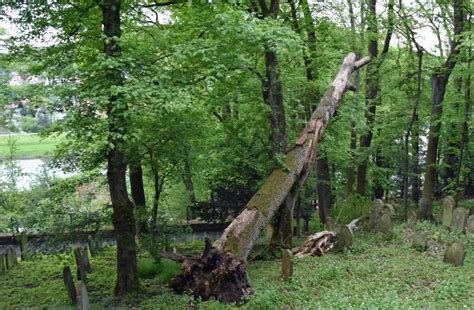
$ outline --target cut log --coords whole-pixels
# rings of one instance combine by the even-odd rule
[[[171,285],[174,290],[178,292],[192,291],[195,296],[199,296],[203,299],[207,299],[213,296],[219,300],[226,302],[239,302],[243,296],[252,291],[246,277],[245,270],[245,262],[260,234],[286,199],[296,181],[303,183],[308,176],[314,163],[316,148],[329,122],[339,105],[349,82],[352,72],[367,64],[370,60],[369,56],[356,61],[356,53],[349,53],[345,58],[334,80],[317,107],[303,132],[292,148],[286,152],[282,167],[274,170],[256,194],[251,199],[243,210],[226,229],[220,238],[215,242],[213,247],[204,252],[202,256],[184,261],[182,265],[183,274],[173,279]]]

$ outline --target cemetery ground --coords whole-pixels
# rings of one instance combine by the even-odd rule
[[[37,134],[25,134],[23,135],[16,135],[12,136],[15,141],[15,159],[27,159],[51,156],[56,146],[59,142],[61,138],[49,137],[45,138]],[[9,135],[2,135],[0,138],[0,159],[6,158],[10,151],[10,148],[8,143]]]
[[[372,232],[359,231],[355,233],[353,246],[342,253],[314,257],[294,258],[294,275],[288,280],[281,280],[281,259],[252,260],[252,254],[247,269],[250,280],[255,292],[240,308],[244,309],[309,308],[393,308],[468,309],[474,307],[474,242],[471,237],[449,230],[441,225],[424,222],[416,222],[416,230],[425,232],[428,237],[428,250],[418,251],[407,240],[410,234],[403,222],[395,225],[393,236],[389,238]],[[199,308],[214,309],[235,308],[237,305],[224,305],[214,300],[200,301],[186,295],[175,295],[168,287],[169,279],[179,272],[179,265],[164,258],[157,264],[149,255],[142,252],[139,257],[139,271],[142,287],[142,292],[135,296],[129,296],[119,304],[112,297],[115,275],[115,247],[109,247],[101,250],[97,256],[91,258],[92,273],[87,276],[87,288],[92,309],[115,308],[166,309],[187,309],[191,304]],[[0,309],[47,308],[68,309],[68,298],[62,276],[63,267],[69,265],[73,271],[73,277],[76,278],[73,253],[43,256],[33,256],[0,276]],[[456,267],[443,262],[444,244],[454,239],[463,241],[466,245],[466,256],[463,267]],[[194,241],[177,247],[179,252],[202,251],[204,243]],[[301,245],[303,239],[297,239],[294,244]],[[262,245],[268,240],[260,240]]]

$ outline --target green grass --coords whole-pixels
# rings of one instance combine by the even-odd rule
[[[15,153],[15,159],[24,159],[42,157],[47,157],[52,155],[54,150],[60,139],[55,137],[43,138],[38,135],[18,135],[13,137],[16,141],[16,145],[17,149]],[[10,138],[7,136],[0,136],[0,159],[5,159],[9,152],[8,139]]]
[[[426,223],[418,223],[417,229],[426,231],[432,240],[437,240],[442,243],[455,238],[462,238],[467,244],[467,256],[463,267],[454,267],[442,262],[442,253],[434,251],[420,252],[413,249],[404,241],[403,224],[396,225],[394,238],[389,239],[369,233],[356,233],[353,249],[341,254],[331,254],[320,257],[295,258],[294,275],[290,281],[282,281],[280,277],[280,260],[256,261],[248,265],[248,275],[255,292],[240,309],[428,309],[474,309],[474,241],[465,236],[450,233],[442,227]],[[66,293],[61,277],[62,265],[67,264],[73,265],[73,258],[68,255],[39,257],[21,263],[16,268],[0,276],[0,309],[35,308],[65,308],[67,304]],[[140,280],[144,291],[140,295],[130,297],[119,304],[111,297],[115,279],[115,248],[108,248],[90,261],[95,272],[89,275],[88,290],[94,307],[100,309],[110,307],[118,308],[163,309],[187,309],[192,298],[185,295],[176,295],[166,287],[167,277],[161,277],[169,270],[175,270],[176,266],[162,266],[161,271],[156,268],[154,277]],[[233,305],[223,305],[213,300],[204,302],[193,300],[198,309],[226,309],[237,308]]]

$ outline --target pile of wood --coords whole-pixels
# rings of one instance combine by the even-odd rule
[[[302,246],[293,250],[293,254],[298,257],[315,256],[321,256],[325,254],[331,250],[334,246],[336,241],[336,233],[333,231],[322,231],[311,235],[307,238]]]

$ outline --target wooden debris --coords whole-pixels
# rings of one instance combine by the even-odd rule
[[[336,240],[336,232],[332,231],[322,231],[311,235],[307,238],[302,246],[294,250],[293,253],[296,257],[317,256],[323,255],[330,251],[333,247]]]

